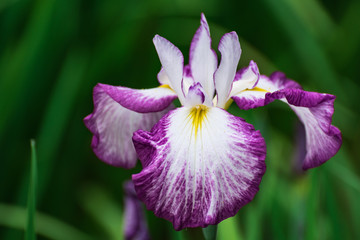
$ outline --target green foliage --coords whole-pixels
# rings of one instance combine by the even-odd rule
[[[99,0],[7,0],[0,3],[0,141],[1,156],[0,179],[0,239],[19,239],[25,236],[29,239],[37,233],[38,238],[65,239],[121,239],[123,198],[122,182],[141,170],[140,164],[133,170],[118,169],[107,165],[97,159],[90,148],[91,135],[83,124],[82,119],[93,110],[92,89],[97,82],[139,88],[153,87],[157,85],[156,75],[160,68],[160,63],[152,43],[152,37],[156,34],[166,37],[183,51],[186,58],[192,36],[199,24],[200,12],[204,12],[209,22],[215,50],[222,34],[233,30],[238,33],[243,51],[239,67],[244,67],[252,58],[258,63],[260,71],[265,75],[279,69],[304,86],[305,90],[336,94],[334,122],[342,131],[344,143],[339,153],[323,166],[303,173],[294,170],[293,156],[295,149],[294,134],[296,119],[292,111],[279,102],[260,109],[241,111],[233,105],[228,111],[244,118],[260,130],[267,143],[267,168],[258,193],[252,202],[241,209],[235,217],[218,224],[218,239],[360,239],[360,169],[358,144],[360,133],[359,82],[358,65],[360,61],[360,4],[358,0],[333,1],[305,0],[278,0],[238,1],[232,0],[188,1],[142,0],[133,1]],[[149,226],[153,239],[202,239],[200,228],[175,232],[169,223],[148,213]],[[30,165],[28,141],[32,138],[37,139],[37,169],[33,159]]]
[[[218,226],[216,225],[209,225],[208,227],[204,228],[202,228],[203,233],[205,240],[216,240],[217,238],[217,230]]]
[[[31,140],[31,163],[29,187],[28,196],[28,200],[27,223],[25,233],[25,239],[28,240],[34,240],[36,239],[35,226],[35,215],[36,209],[37,177],[37,159],[35,145],[35,140]]]

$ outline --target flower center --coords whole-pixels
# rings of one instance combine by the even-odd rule
[[[201,131],[203,121],[206,117],[206,113],[207,113],[209,109],[210,108],[204,105],[197,105],[191,109],[189,116],[192,123],[192,130],[195,131],[195,138],[197,135],[197,133],[200,128]]]

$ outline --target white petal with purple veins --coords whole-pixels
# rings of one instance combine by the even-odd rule
[[[107,163],[114,166],[127,168],[131,168],[135,166],[137,161],[136,153],[131,139],[133,132],[139,129],[149,130],[164,114],[168,112],[171,106],[161,112],[153,113],[139,113],[126,109],[114,100],[104,89],[102,84],[99,84],[94,87],[93,97],[94,101],[94,109],[93,113],[84,118],[84,122],[88,129],[94,134],[91,145],[98,158]]]
[[[101,88],[112,98],[117,102],[127,109],[141,113],[156,112],[162,111],[170,105],[173,100],[177,98],[177,96],[175,92],[167,87],[162,87],[147,89],[133,89],[119,86],[115,86],[104,84],[98,84],[97,86]]]
[[[243,68],[237,72],[235,77],[229,97],[235,96],[243,93],[247,94],[245,90],[252,90],[257,85],[260,78],[260,75],[259,70],[257,64],[253,61],[251,60],[248,67]],[[266,80],[265,78],[264,83]]]
[[[274,91],[273,83],[269,82],[269,81],[267,77],[262,75],[258,83],[255,87],[251,88],[247,88],[249,87],[253,85],[254,84],[248,82],[242,83],[241,80],[236,82],[237,84],[236,88],[233,88],[233,89],[230,95],[231,97],[239,107],[241,109],[246,110],[263,106],[266,104],[264,103],[266,94],[273,90]],[[234,85],[235,87],[235,82]]]
[[[283,89],[273,93],[266,98],[265,103],[271,102],[276,99],[280,99],[288,104],[298,116],[300,120],[304,125],[306,138],[306,155],[303,164],[303,170],[319,166],[335,155],[338,151],[342,144],[342,138],[340,130],[331,124],[334,110],[334,104],[335,96],[328,94],[324,94],[313,92],[307,92],[300,89]]]
[[[264,140],[259,131],[255,131],[252,125],[247,123],[243,119],[234,116],[219,108],[210,108],[203,105],[191,108],[183,107],[170,112],[157,123],[150,132],[140,130],[134,133],[133,139],[136,150],[144,168],[139,174],[133,175],[133,181],[139,197],[156,215],[172,222],[176,230],[188,227],[205,227],[211,224],[216,224],[225,219],[235,215],[240,208],[252,200],[258,190],[261,179],[265,171],[265,160],[266,149]]]
[[[332,121],[332,116],[334,112],[334,104],[335,96],[328,94],[324,94],[320,93],[303,91],[298,83],[286,78],[285,74],[276,72],[269,77],[261,76],[259,81],[254,89],[244,91],[232,97],[237,104],[242,109],[249,109],[263,106],[268,104],[277,99],[287,103],[294,111],[304,125],[306,138],[306,155],[303,164],[303,169],[307,169],[319,166],[328,160],[337,153],[342,143],[341,132],[335,126],[331,125]]]

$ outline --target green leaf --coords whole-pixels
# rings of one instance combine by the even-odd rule
[[[237,221],[237,217],[235,216],[227,219],[226,219],[220,223],[219,222],[218,229],[218,238],[222,240],[231,239],[237,239],[239,240],[244,239],[243,237]]]
[[[108,236],[108,239],[121,240],[123,239],[123,233],[122,229],[123,223],[123,212],[121,208],[118,204],[119,200],[112,197],[111,194],[104,190],[106,188],[95,185],[89,185],[81,192],[79,196],[81,203],[81,205],[87,213],[89,215],[104,229]]]
[[[81,240],[86,240],[93,239],[92,237],[61,221],[55,218],[40,212],[36,212],[36,232],[47,239],[62,240],[72,239]],[[26,217],[27,213],[25,208],[7,204],[0,203],[0,225],[16,229],[24,230],[24,227],[26,223]]]
[[[216,240],[217,232],[217,225],[210,225],[207,227],[202,229],[204,237],[207,240]]]
[[[65,129],[71,117],[71,111],[73,110],[74,104],[81,88],[81,83],[87,62],[86,57],[80,49],[79,52],[71,52],[64,64],[63,68],[52,94],[45,111],[45,115],[42,121],[41,127],[39,131],[37,144],[39,151],[39,174],[38,178],[42,180],[39,181],[37,193],[38,199],[40,202],[45,192],[54,169],[54,159],[61,143],[61,141],[65,133]],[[19,200],[23,195],[23,193],[26,189],[27,177],[24,177],[22,185],[19,191]]]
[[[30,142],[31,144],[31,168],[29,189],[28,196],[28,201],[27,218],[27,222],[25,234],[25,239],[28,240],[32,240],[36,239],[35,226],[35,222],[36,200],[36,196],[37,174],[37,161],[35,145],[35,140],[32,139]]]
[[[319,190],[320,192],[319,179],[320,171],[316,170],[318,169],[313,169],[310,173],[310,190],[306,204],[305,228],[305,239],[311,240],[314,239],[318,239],[318,234],[319,222],[317,221],[319,213],[318,203],[319,201]]]
[[[333,67],[320,43],[318,43],[312,34],[307,24],[296,13],[293,7],[285,0],[274,1],[268,0],[263,1],[268,5],[271,12],[277,19],[280,26],[284,28],[286,33],[291,41],[294,49],[299,59],[298,63],[304,68],[312,79],[316,81],[319,86],[325,88],[332,93],[336,95],[344,101],[346,101],[346,95],[342,87],[338,81],[336,73]],[[312,52],[311,57],[310,58],[308,52]]]

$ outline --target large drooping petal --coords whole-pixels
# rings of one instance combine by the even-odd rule
[[[300,89],[283,89],[273,93],[266,99],[266,103],[278,99],[282,99],[289,104],[289,105],[297,115],[302,123],[304,124],[306,137],[306,147],[307,151],[305,159],[303,163],[303,170],[319,166],[328,160],[336,154],[341,146],[342,142],[342,139],[340,130],[331,124],[334,111],[334,104],[335,96],[328,94],[324,94],[313,92],[307,92]]]
[[[217,94],[217,106],[223,108],[224,108],[226,103],[229,98],[229,96],[233,82],[235,76],[238,63],[240,59],[241,51],[239,40],[237,35],[235,32],[231,32],[224,35],[221,39],[219,45],[219,50],[221,53],[221,61],[219,67],[216,72],[214,76],[215,80],[215,86]]]
[[[303,169],[307,169],[319,166],[328,160],[337,153],[342,143],[341,133],[335,126],[331,125],[332,121],[332,117],[334,110],[334,104],[335,96],[328,94],[304,91],[299,84],[291,80],[287,79],[283,73],[277,72],[268,77],[262,76],[254,89],[244,91],[232,97],[237,104],[242,109],[248,109],[263,106],[277,99],[287,103],[297,115],[304,125],[306,134],[306,156],[303,165]]]
[[[158,35],[157,35],[152,39],[159,57],[160,61],[165,72],[168,77],[170,84],[170,86],[177,94],[181,103],[183,103],[184,97],[182,90],[182,83],[184,63],[184,59],[182,54],[180,50],[170,42],[164,38]]]
[[[135,191],[133,181],[128,181],[124,183],[125,200],[124,203],[124,222],[123,220],[124,228],[124,236],[126,240],[147,240],[151,238],[148,231],[146,219],[143,208],[142,204],[138,198]]]
[[[189,63],[191,68],[191,72],[193,77],[196,82],[200,82],[205,92],[205,102],[210,105],[213,98],[214,92],[214,80],[213,75],[216,70],[217,66],[217,55],[211,47],[211,41],[209,27],[204,14],[201,14],[201,25],[198,29],[193,38],[190,49],[189,58],[190,56]]]
[[[162,116],[172,108],[172,105],[168,106],[160,112],[150,113],[138,113],[125,108],[115,101],[109,94],[103,84],[99,84],[94,87],[93,95],[94,105],[94,112],[83,119],[86,127],[94,134],[91,145],[96,156],[103,161],[111,165],[119,167],[130,168],[134,167],[136,164],[137,156],[131,140],[133,132],[139,129],[149,130]]]
[[[168,113],[154,126],[150,132],[140,130],[134,133],[133,139],[136,150],[144,168],[139,174],[133,175],[133,180],[139,199],[145,202],[148,209],[154,211],[155,215],[166,219],[172,222],[176,230],[188,227],[205,227],[211,224],[216,224],[225,219],[235,215],[240,208],[252,200],[258,190],[261,179],[265,171],[265,161],[266,149],[264,140],[259,131],[255,131],[252,125],[247,123],[242,119],[229,114],[223,109],[201,105],[193,108],[182,107]]]
[[[112,98],[117,102],[127,109],[141,113],[156,112],[162,111],[170,105],[173,100],[177,98],[177,94],[172,90],[167,87],[160,87],[148,89],[133,89],[125,87],[108,85],[106,84],[98,84],[97,86],[101,88]]]

